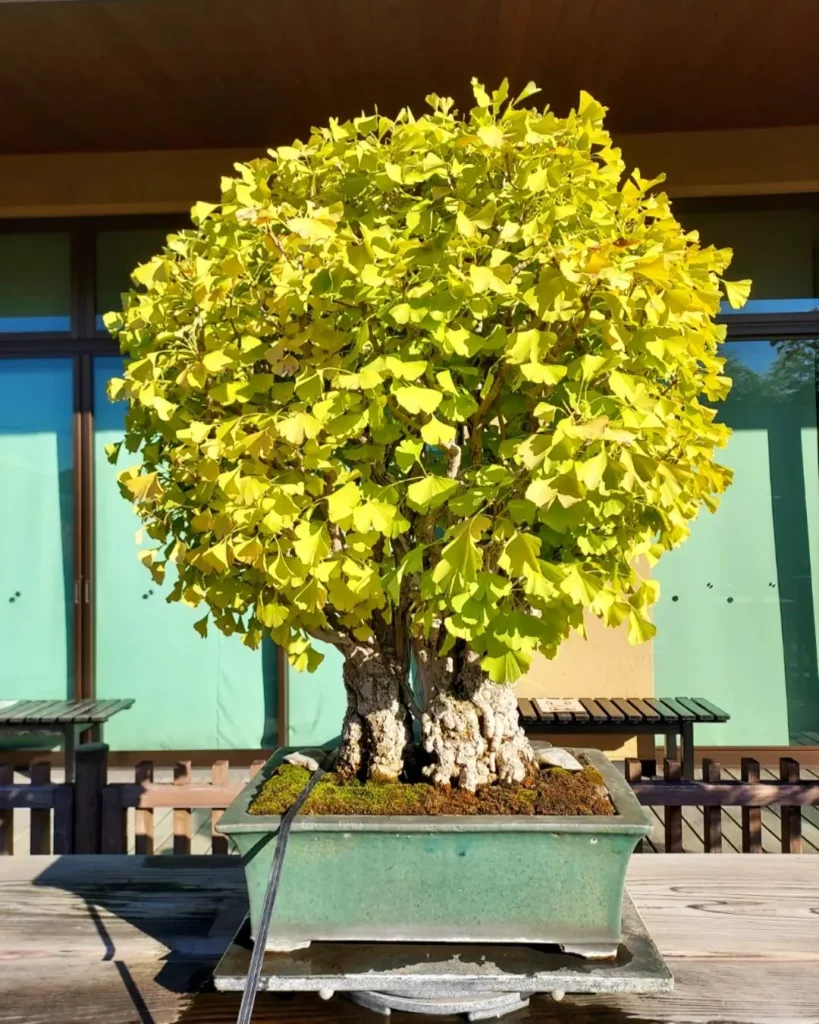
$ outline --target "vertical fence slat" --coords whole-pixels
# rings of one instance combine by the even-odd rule
[[[215,828],[223,813],[223,809],[214,809],[211,813],[212,854],[225,854],[229,851],[227,837],[216,833]],[[223,786],[229,783],[229,762],[225,760],[218,760],[212,765],[211,776],[211,781],[214,786]]]
[[[253,778],[264,766],[266,764],[266,760],[262,759],[263,760],[256,760],[251,763],[249,771],[250,778]]]
[[[191,854],[192,817],[191,809],[183,807],[174,808],[173,813],[173,851],[175,855]],[[191,761],[185,761],[174,764],[174,786],[184,787],[190,783],[191,777]],[[181,802],[184,803],[184,797],[180,797]]]
[[[78,746],[76,753],[76,779],[74,785],[74,840],[76,853],[82,854],[100,853],[102,837],[102,794],[107,784],[108,746],[100,743],[91,743]]]
[[[105,786],[101,794],[101,852],[107,854],[127,854],[127,811],[123,804],[120,786],[115,785]]]
[[[61,785],[56,787],[54,791],[53,852],[58,855],[74,854],[74,788],[70,785]]]
[[[683,817],[682,807],[665,807],[664,819],[665,843],[665,853],[683,853],[682,833]],[[679,782],[682,778],[682,771],[680,762],[666,758],[663,763],[663,777],[666,782]]]
[[[743,807],[741,812],[742,826],[742,853],[762,853],[761,807]],[[753,758],[741,758],[741,778],[743,782],[750,784],[756,784],[760,782],[761,772],[759,762]]]
[[[703,807],[703,818],[704,852],[709,853],[722,853],[722,811],[720,806]],[[705,783],[719,783],[721,778],[721,767],[719,762],[709,758],[704,758],[702,762],[702,778]]]
[[[14,809],[0,809],[0,855],[14,855]],[[12,785],[14,772],[13,765],[3,762],[0,766],[0,785]]]
[[[152,855],[154,851],[154,810],[150,808],[136,808],[135,813],[135,854],[140,855]],[[146,783],[152,783],[154,779],[154,764],[150,761],[143,761],[138,763],[135,769],[135,783],[139,785]]]
[[[783,853],[802,853],[802,823],[801,808],[797,806],[783,806],[781,810],[781,849]],[[780,760],[780,781],[784,783],[794,783],[800,780],[800,765],[795,759],[783,756]]]
[[[32,809],[30,813],[30,855],[46,855],[51,853],[51,809]],[[48,785],[51,780],[51,764],[46,761],[34,761],[30,767],[30,781],[32,785]]]

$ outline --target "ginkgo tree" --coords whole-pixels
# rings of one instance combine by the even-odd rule
[[[308,141],[280,147],[223,179],[219,204],[197,203],[191,228],[169,237],[164,250],[133,273],[135,287],[106,322],[127,358],[124,376],[110,382],[110,397],[129,400],[124,448],[138,458],[119,478],[156,546],[141,556],[158,581],[175,565],[171,600],[204,608],[196,627],[204,636],[210,624],[255,648],[269,634],[301,671],[320,663],[317,641],[341,650],[348,703],[339,758],[341,773],[396,779],[413,753],[413,717],[420,718],[427,772],[438,785],[521,781],[534,757],[519,727],[512,686],[538,651],[550,658],[590,614],[644,642],[655,633],[648,614],[659,587],[635,568],[683,542],[702,504],[713,511],[731,473],[713,460],[729,433],[710,404],[729,392],[718,348],[725,330],[714,322],[723,294],[733,306],[743,303],[750,283],[723,281],[731,251],[704,246],[673,217],[667,196],[625,164],[603,125],[604,108],[586,93],[566,118],[525,105],[535,86],[511,101],[506,83],[491,94],[473,81],[475,107],[459,118],[450,100],[430,95],[428,113],[371,114],[314,130]],[[420,708],[409,683],[413,662],[420,681]]]

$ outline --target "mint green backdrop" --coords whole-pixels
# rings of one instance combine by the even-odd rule
[[[135,534],[141,524],[128,503],[120,495],[115,480],[120,467],[109,465],[103,448],[122,436],[123,403],[110,404],[105,394],[106,381],[121,372],[121,359],[114,357],[96,358],[94,368],[95,435],[94,440],[96,612],[95,647],[97,697],[101,698],[136,697],[134,708],[113,719],[106,729],[106,741],[115,749],[205,749],[256,748],[275,745],[277,701],[276,659],[272,643],[255,653],[244,646],[237,637],[225,637],[215,629],[203,640],[191,626],[204,613],[177,603],[169,605],[164,599],[174,583],[170,575],[162,586],[155,585],[137,557]],[[127,464],[128,453],[122,452],[122,466]]]
[[[71,629],[73,613],[72,515],[73,462],[72,445],[73,372],[71,359],[6,359],[0,362],[0,699],[66,699],[72,691],[72,662]]]
[[[719,414],[735,431],[720,460],[735,470],[735,479],[715,516],[704,511],[693,525],[691,538],[679,549],[665,556],[655,571],[663,592],[654,616],[658,631],[655,641],[655,692],[660,695],[702,695],[731,712],[730,724],[698,727],[697,741],[704,744],[781,745],[819,741],[819,679],[817,673],[817,570],[819,555],[819,483],[817,443],[815,342],[789,342],[779,350],[766,341],[727,343],[724,352],[735,387]]]

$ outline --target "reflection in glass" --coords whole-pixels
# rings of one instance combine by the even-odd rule
[[[71,359],[0,359],[0,609],[0,699],[65,699],[73,693],[72,619],[73,615],[73,375]]]
[[[167,229],[141,228],[137,229],[100,231],[97,235],[96,248],[96,285],[95,308],[97,330],[104,330],[103,314],[122,307],[122,294],[131,287],[130,274],[138,265],[147,261],[162,249],[166,241]]]
[[[67,332],[70,328],[70,255],[69,234],[33,232],[0,234],[0,333]]]

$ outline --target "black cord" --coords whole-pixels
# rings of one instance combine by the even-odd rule
[[[325,768],[319,767],[313,774],[296,800],[281,819],[270,874],[251,956],[250,965],[236,1024],[250,1024],[255,1003],[265,951],[266,942],[278,889],[282,866],[292,823],[315,785],[325,773]]]

